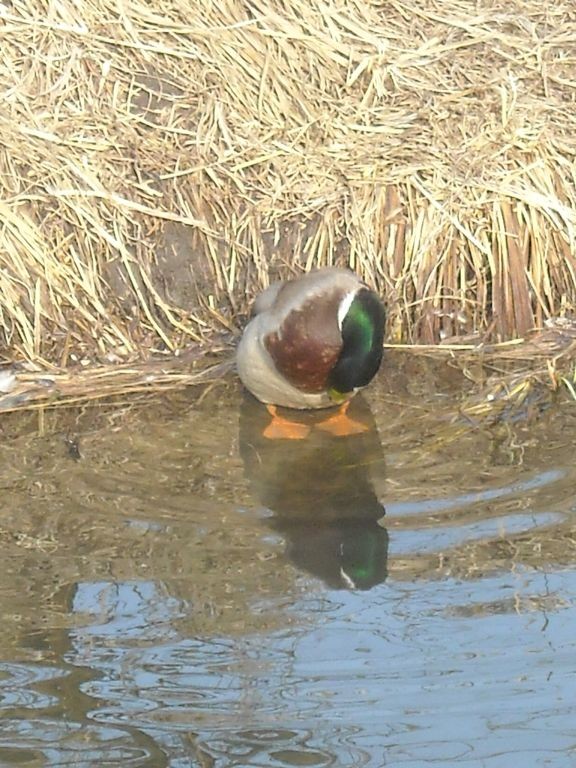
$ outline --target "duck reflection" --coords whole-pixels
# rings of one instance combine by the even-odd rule
[[[385,580],[387,573],[388,533],[381,523],[385,510],[378,500],[371,479],[372,472],[384,472],[383,454],[372,411],[360,395],[354,398],[345,411],[296,412],[264,406],[246,393],[240,412],[240,452],[254,496],[275,515],[267,522],[287,540],[287,554],[296,566],[321,579],[329,588],[368,589]]]

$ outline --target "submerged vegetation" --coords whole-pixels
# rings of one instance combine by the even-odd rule
[[[535,0],[495,1],[482,9],[468,0],[305,0],[201,0],[123,3],[15,0],[1,5],[0,79],[4,107],[0,115],[3,149],[0,159],[0,330],[4,361],[20,360],[57,376],[74,364],[130,367],[155,352],[172,352],[203,342],[230,341],[256,292],[274,278],[328,264],[347,264],[366,277],[387,299],[390,310],[389,340],[412,344],[450,344],[453,350],[514,340],[571,315],[576,301],[576,109],[576,66],[572,46],[576,24],[569,0],[543,5]]]

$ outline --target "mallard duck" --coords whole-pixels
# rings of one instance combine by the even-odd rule
[[[354,273],[346,269],[326,268],[312,271],[298,278],[272,285],[255,300],[253,318],[246,327],[237,350],[237,366],[239,375],[246,388],[259,400],[270,405],[298,409],[319,409],[344,404],[360,389],[368,384],[378,371],[382,359],[385,312],[379,297]]]

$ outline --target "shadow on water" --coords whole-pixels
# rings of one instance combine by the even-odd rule
[[[240,413],[239,447],[247,476],[255,498],[273,513],[267,523],[286,538],[288,555],[296,566],[319,578],[330,588],[369,589],[385,580],[387,573],[388,534],[383,521],[385,510],[375,492],[371,474],[376,471],[382,478],[384,471],[384,457],[375,421],[369,405],[360,395],[353,400],[346,415],[353,421],[353,433],[343,435],[330,429],[333,412],[297,413],[278,410],[276,417],[250,395],[244,395]],[[273,422],[281,418],[301,426],[297,437],[269,436]]]
[[[403,376],[399,367],[350,405],[346,435],[332,412],[297,414],[270,411],[232,388],[212,392],[199,401],[192,393],[173,394],[136,409],[128,403],[4,419],[0,444],[0,765],[158,768],[291,768],[304,765],[341,768],[428,767],[504,768],[571,765],[575,756],[573,678],[576,567],[575,482],[576,414],[571,407],[552,409],[539,420],[481,427],[455,419],[454,373],[445,367]]]

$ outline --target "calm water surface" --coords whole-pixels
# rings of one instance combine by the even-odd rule
[[[195,768],[325,766],[382,768],[576,766],[576,490],[576,420],[574,406],[556,406],[533,417],[490,427],[454,417],[461,392],[453,371],[425,369],[385,374],[347,413],[354,432],[344,437],[329,413],[287,424],[241,394],[232,382],[199,399],[193,391],[138,405],[131,403],[3,417],[0,450],[0,708],[0,766],[105,766]]]

